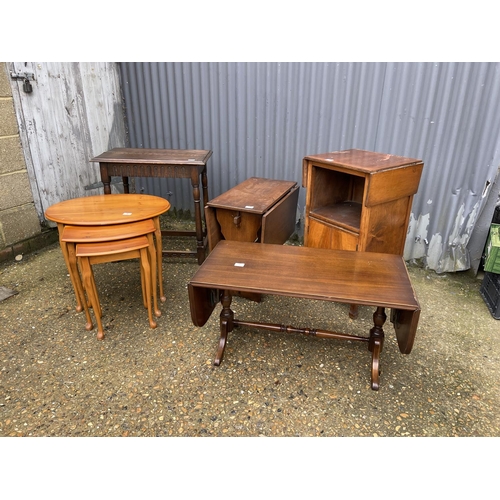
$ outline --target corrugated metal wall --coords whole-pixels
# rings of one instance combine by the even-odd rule
[[[486,186],[493,184],[500,162],[500,63],[192,63],[120,63],[131,147],[212,149],[213,155],[208,165],[210,197],[214,197],[251,176],[301,181],[302,159],[305,155],[352,148],[363,149],[422,159],[425,165],[419,191],[415,197],[405,251],[405,259],[424,258],[429,267],[439,272],[469,269],[470,261],[467,246],[472,231],[490,193]],[[168,197],[175,208],[191,209],[191,189],[188,181],[166,179],[136,179],[136,189]],[[302,188],[299,203],[300,212],[304,207],[305,193]],[[496,202],[499,193],[491,193]]]

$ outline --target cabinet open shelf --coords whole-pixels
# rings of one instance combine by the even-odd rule
[[[362,204],[354,201],[344,201],[342,202],[320,207],[310,212],[310,216],[330,224],[348,229],[348,230],[359,233],[362,208]]]

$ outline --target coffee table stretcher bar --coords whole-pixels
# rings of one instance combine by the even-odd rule
[[[413,290],[403,258],[397,255],[368,252],[354,252],[303,247],[221,241],[201,266],[188,284],[190,306],[192,321],[197,327],[202,327],[210,317],[217,302],[221,301],[222,309],[220,316],[220,338],[214,364],[218,366],[222,362],[228,334],[236,326],[246,326],[287,333],[300,333],[317,337],[366,342],[372,355],[371,386],[374,391],[379,389],[380,359],[384,341],[385,308],[391,308],[391,318],[401,354],[409,354],[412,348],[419,319],[420,307]],[[335,302],[376,307],[373,317],[374,325],[370,330],[368,337],[308,328],[299,328],[277,324],[238,320],[230,307],[233,292],[249,292]]]

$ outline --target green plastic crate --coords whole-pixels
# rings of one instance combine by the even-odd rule
[[[484,269],[485,271],[500,274],[500,224],[491,224],[485,252],[485,258]]]

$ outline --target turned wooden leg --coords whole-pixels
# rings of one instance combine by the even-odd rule
[[[214,365],[219,366],[222,361],[227,340],[227,336],[229,332],[231,332],[234,326],[233,319],[234,321],[234,314],[230,307],[232,299],[231,293],[225,289],[222,295],[221,302],[223,308],[220,314],[220,336],[218,348],[216,356],[214,361]]]
[[[124,189],[124,194],[128,194],[129,192],[129,177],[127,176],[122,176],[123,187]]]
[[[377,308],[373,315],[374,327],[370,330],[370,334],[368,348],[372,353],[371,387],[374,391],[379,389],[380,361],[380,355],[383,349],[384,337],[383,326],[386,320],[386,315],[383,307],[377,307]]]
[[[195,228],[197,244],[197,254],[198,264],[201,265],[205,258],[205,249],[204,244],[202,215],[201,215],[199,178],[198,171],[193,171],[191,175],[191,181],[193,193],[194,204],[195,224]]]
[[[203,202],[203,206],[204,208],[207,204],[209,200],[208,185],[207,172],[205,168],[202,172],[201,176],[202,182],[202,190]]]
[[[101,180],[103,184],[104,190],[104,194],[111,194],[111,186],[110,188],[111,181],[111,177],[108,173],[107,166],[100,163],[100,168]]]

